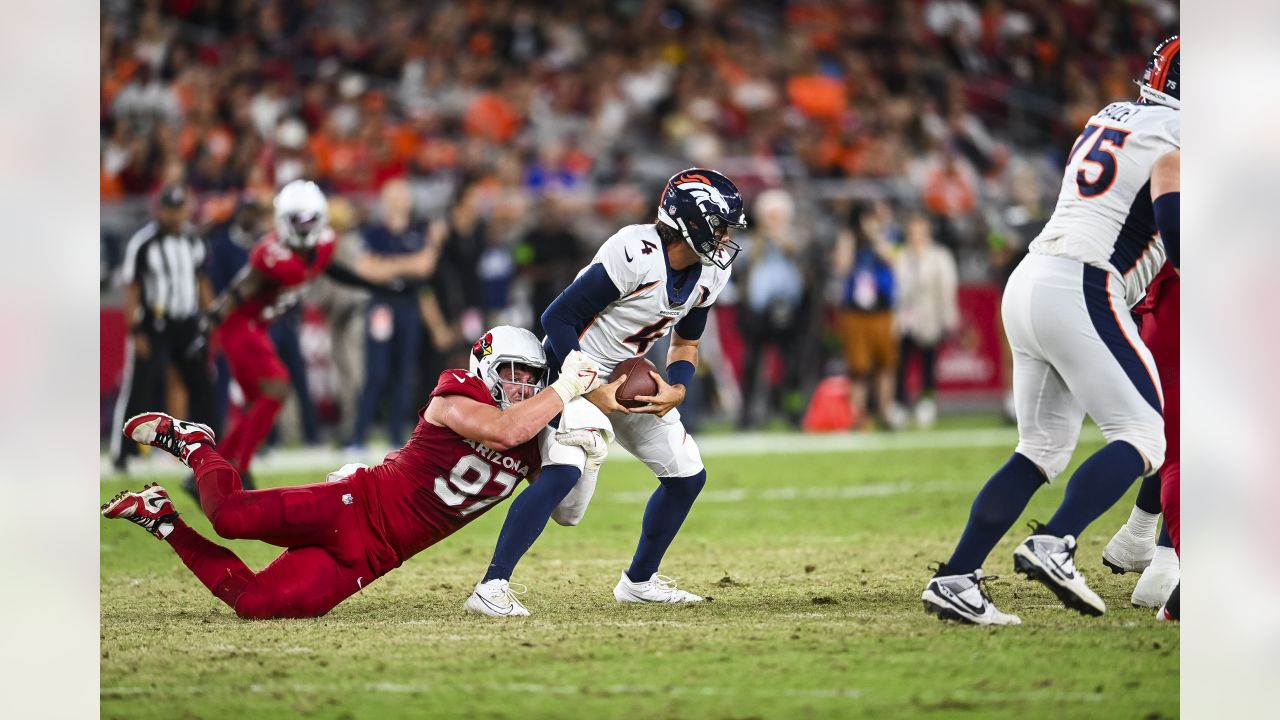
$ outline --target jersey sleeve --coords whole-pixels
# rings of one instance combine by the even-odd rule
[[[622,297],[625,297],[643,284],[647,260],[653,256],[653,252],[645,253],[641,242],[635,241],[631,235],[619,232],[606,241],[593,260],[593,264],[601,265]],[[633,243],[636,247],[628,247]]]
[[[696,307],[701,308],[711,307],[727,285],[731,274],[731,268],[727,268],[722,271],[717,271],[709,278],[705,278],[699,283]]]
[[[250,254],[250,265],[279,284],[286,287],[300,284],[305,281],[305,267],[297,254],[268,238],[255,245]]]
[[[496,405],[494,400],[487,386],[475,375],[469,371],[459,370],[447,370],[441,373],[438,384],[429,396],[433,398],[454,395],[461,395],[485,404]]]

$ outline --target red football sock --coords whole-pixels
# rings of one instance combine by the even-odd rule
[[[263,394],[255,398],[239,419],[226,440],[219,446],[222,453],[239,472],[246,472],[256,451],[266,439],[270,432],[276,416],[283,404],[283,400]]]
[[[167,536],[166,540],[186,565],[213,594],[234,610],[236,603],[254,577],[254,573],[231,551],[214,543],[202,536],[179,518],[172,532]]]
[[[1164,521],[1174,546],[1175,552],[1180,556],[1180,460],[1167,461],[1162,467],[1160,472],[1161,480],[1161,498]]]

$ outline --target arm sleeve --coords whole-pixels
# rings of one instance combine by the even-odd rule
[[[1180,269],[1180,192],[1170,192],[1162,195],[1153,201],[1153,209],[1157,226],[1166,249],[1168,258],[1175,268]]]
[[[621,293],[610,278],[603,265],[593,264],[556,298],[540,317],[547,338],[556,360],[561,360],[571,351],[579,349],[579,335],[597,314],[603,311],[607,306],[621,297]]]
[[[689,340],[696,340],[700,339],[705,329],[709,312],[709,307],[701,306],[693,309],[675,325],[675,331],[683,338]]]
[[[393,294],[403,293],[407,290],[416,290],[421,287],[422,283],[416,284],[410,284],[399,281],[386,285],[373,282],[365,278],[349,268],[335,263],[330,263],[324,267],[324,274],[338,283],[349,286],[356,287],[380,293]]]

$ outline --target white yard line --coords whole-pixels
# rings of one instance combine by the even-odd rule
[[[529,683],[510,683],[482,688],[491,691],[560,696],[641,695],[723,697],[835,699],[862,699],[867,694],[860,688],[779,688],[648,685],[625,684],[584,686]],[[415,694],[456,693],[455,686],[417,683],[378,682],[346,684],[252,683],[247,689],[251,694],[276,695],[283,693],[313,694],[319,692],[346,694],[357,693]],[[1048,689],[1017,692],[1005,692],[958,689],[939,693],[934,697],[918,698],[927,703],[955,700],[978,703],[989,702],[999,703],[1044,701],[1048,700],[1071,703],[1099,703],[1107,699],[1103,693],[1091,692],[1057,691]],[[102,687],[100,697],[107,699],[146,696],[199,695],[227,693],[229,689],[159,683],[154,686],[126,686]]]
[[[1014,428],[984,428],[859,434],[748,433],[702,436],[697,439],[703,457],[786,454],[829,453],[1000,447],[1013,448],[1018,438]],[[369,448],[363,453],[354,454],[339,448],[316,447],[275,450],[254,461],[254,472],[264,474],[311,472],[326,473],[350,462],[378,463],[391,448]],[[180,476],[184,470],[179,463],[163,451],[152,451],[147,457],[132,459],[129,480]],[[99,477],[106,481],[120,480],[111,467],[108,456],[103,455]],[[1099,441],[1102,435],[1090,424],[1083,429],[1081,441]],[[623,448],[615,444],[611,449],[611,459],[635,460]]]

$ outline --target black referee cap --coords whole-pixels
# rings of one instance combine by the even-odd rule
[[[161,206],[170,207],[181,207],[187,202],[188,196],[188,191],[184,186],[177,184],[171,184],[162,189],[159,198],[159,202]]]

